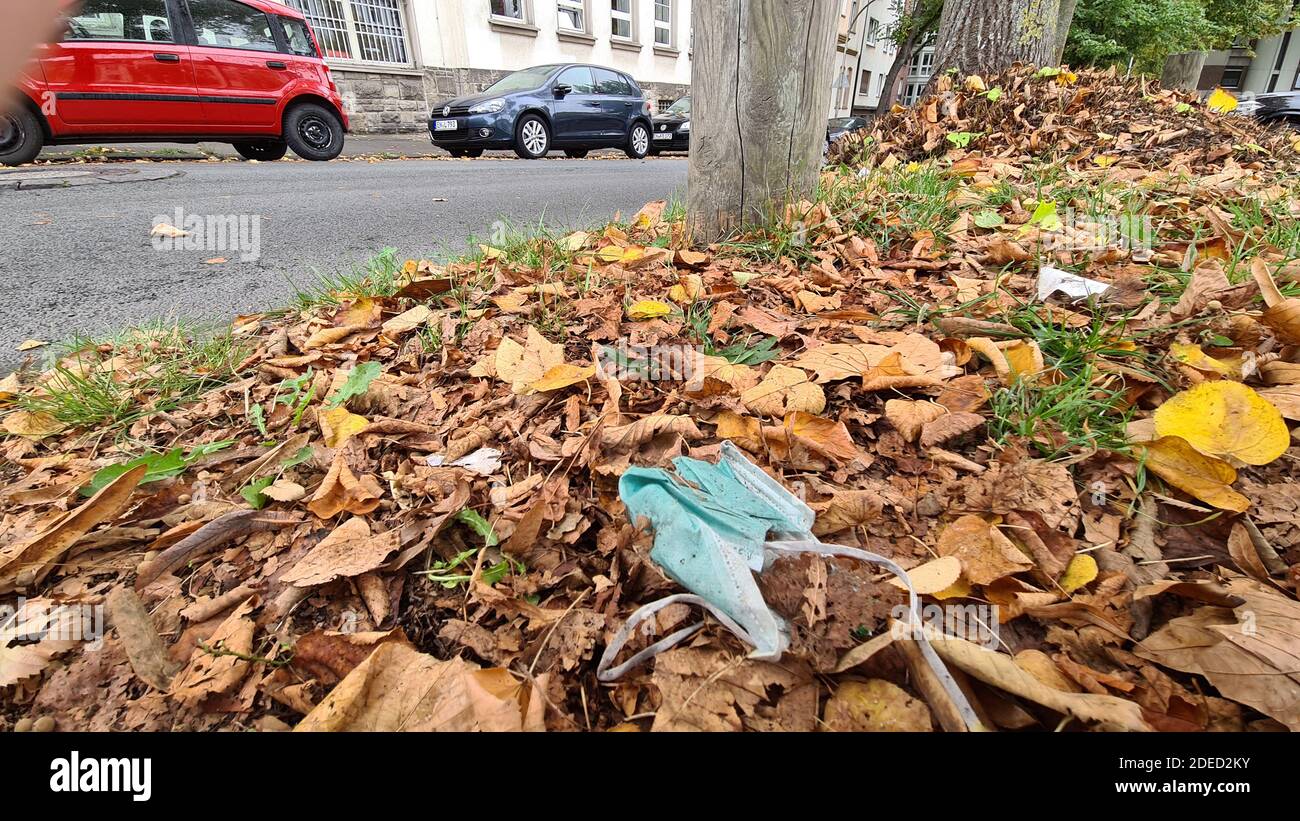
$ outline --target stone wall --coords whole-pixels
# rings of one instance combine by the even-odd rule
[[[413,133],[425,131],[432,104],[483,91],[509,72],[463,68],[426,68],[422,74],[404,73],[371,72],[334,68],[332,74],[343,98],[355,133]],[[661,101],[674,101],[689,91],[688,87],[671,84],[644,83],[642,88],[655,111],[659,111]]]

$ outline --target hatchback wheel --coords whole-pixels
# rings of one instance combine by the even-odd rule
[[[9,114],[0,115],[0,165],[21,165],[32,161],[39,155],[44,143],[44,134],[40,122],[34,114],[23,106],[19,106]]]
[[[648,154],[651,143],[651,138],[649,130],[645,124],[639,122],[634,124],[630,132],[628,145],[626,149],[627,155],[635,160],[643,158]]]
[[[551,135],[545,121],[539,116],[534,114],[524,115],[518,126],[515,150],[518,156],[524,159],[538,159],[544,157],[550,150]]]
[[[284,119],[284,138],[290,148],[303,159],[315,161],[327,161],[338,157],[343,148],[344,136],[342,125],[337,116],[322,106],[312,103],[302,103],[290,108]]]
[[[262,161],[273,161],[281,159],[286,155],[288,147],[287,143],[280,141],[240,141],[232,144],[235,149],[244,159]]]

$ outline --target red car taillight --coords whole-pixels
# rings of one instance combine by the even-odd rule
[[[651,103],[648,101],[643,102],[643,112],[646,116],[651,117],[653,116],[653,111]]]

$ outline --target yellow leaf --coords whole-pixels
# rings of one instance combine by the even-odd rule
[[[1206,104],[1209,109],[1220,113],[1227,113],[1236,110],[1238,106],[1238,101],[1236,97],[1220,88],[1216,88],[1214,92],[1207,98]]]
[[[552,369],[564,364],[564,350],[562,345],[549,342],[533,326],[528,327],[526,345],[522,346],[508,337],[502,339],[495,358],[495,371],[498,379],[511,383],[513,393],[520,394],[530,392],[531,387],[543,379]]]
[[[486,261],[494,261],[504,256],[504,252],[502,250],[486,245],[480,244],[479,247]]]
[[[907,571],[909,579],[918,595],[932,595],[949,590],[960,581],[962,567],[960,559],[955,556],[945,556],[933,560]],[[900,578],[890,579],[888,583],[900,589],[907,589]]]
[[[151,230],[150,235],[156,237],[176,238],[189,236],[189,232],[167,223],[161,223],[154,226]]]
[[[672,307],[666,303],[654,300],[643,300],[634,304],[627,309],[627,317],[632,320],[644,320],[667,316],[671,313]]]
[[[1058,582],[1064,592],[1070,593],[1087,585],[1098,577],[1098,567],[1094,558],[1086,554],[1076,554],[1072,559]]]
[[[547,370],[541,379],[531,384],[525,392],[529,393],[546,392],[561,389],[582,382],[595,376],[596,370],[594,366],[584,367],[566,363],[555,366]]]
[[[345,408],[340,407],[321,412],[318,417],[327,448],[339,448],[351,438],[368,426],[369,420],[362,416],[351,413]]]
[[[1218,458],[1229,457],[1250,465],[1263,465],[1273,461],[1286,452],[1290,442],[1289,430],[1279,410],[1249,387],[1236,382],[1221,380],[1206,382],[1173,396],[1154,412],[1156,436],[1178,436],[1201,453]]]
[[[582,231],[577,231],[561,239],[558,244],[561,249],[566,251],[573,252],[579,251],[586,246],[591,236],[588,232]]]
[[[1210,357],[1196,344],[1172,343],[1170,347],[1170,354],[1179,362],[1200,371],[1210,372],[1235,378],[1240,378],[1240,369],[1232,364]]]
[[[33,339],[29,339],[21,343],[17,348],[18,352],[23,352],[43,347],[49,344],[48,342]]]
[[[669,290],[668,298],[674,302],[684,304],[696,301],[704,295],[704,287],[702,278],[694,273],[681,278],[680,282]]]
[[[48,413],[40,412],[33,413],[24,411],[18,411],[5,417],[4,428],[8,433],[37,440],[62,431],[65,426]]]
[[[1175,487],[1217,508],[1237,512],[1245,512],[1250,506],[1250,500],[1228,487],[1237,479],[1237,471],[1227,463],[1200,453],[1179,437],[1167,436],[1145,446],[1145,465],[1147,469]]]
[[[971,75],[966,77],[965,84],[967,90],[974,92],[985,92],[987,89],[985,82],[979,75]]]
[[[599,250],[596,255],[601,261],[609,263],[618,262],[623,259],[624,253],[624,249],[614,245],[609,245]]]
[[[11,400],[21,391],[21,385],[17,373],[14,372],[0,381],[0,402]]]
[[[1093,157],[1093,163],[1101,168],[1109,168],[1117,162],[1119,158],[1111,155],[1097,155]]]
[[[971,583],[964,576],[960,576],[954,583],[944,590],[936,592],[930,595],[936,599],[941,601],[954,598],[965,598],[971,595],[972,591]]]
[[[730,411],[722,411],[716,420],[717,428],[717,438],[731,440],[744,449],[755,452],[762,448],[762,427],[759,420],[749,417],[744,417]]]

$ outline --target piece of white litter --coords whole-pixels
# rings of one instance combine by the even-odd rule
[[[450,466],[461,467],[481,476],[490,476],[494,474],[500,469],[502,452],[492,448],[482,448],[451,463]],[[443,466],[444,458],[442,454],[431,454],[426,457],[426,463],[433,468]]]
[[[1102,294],[1110,288],[1108,284],[1079,276],[1051,266],[1040,267],[1038,283],[1038,299],[1043,300],[1055,293],[1059,292],[1075,300],[1081,299]]]

